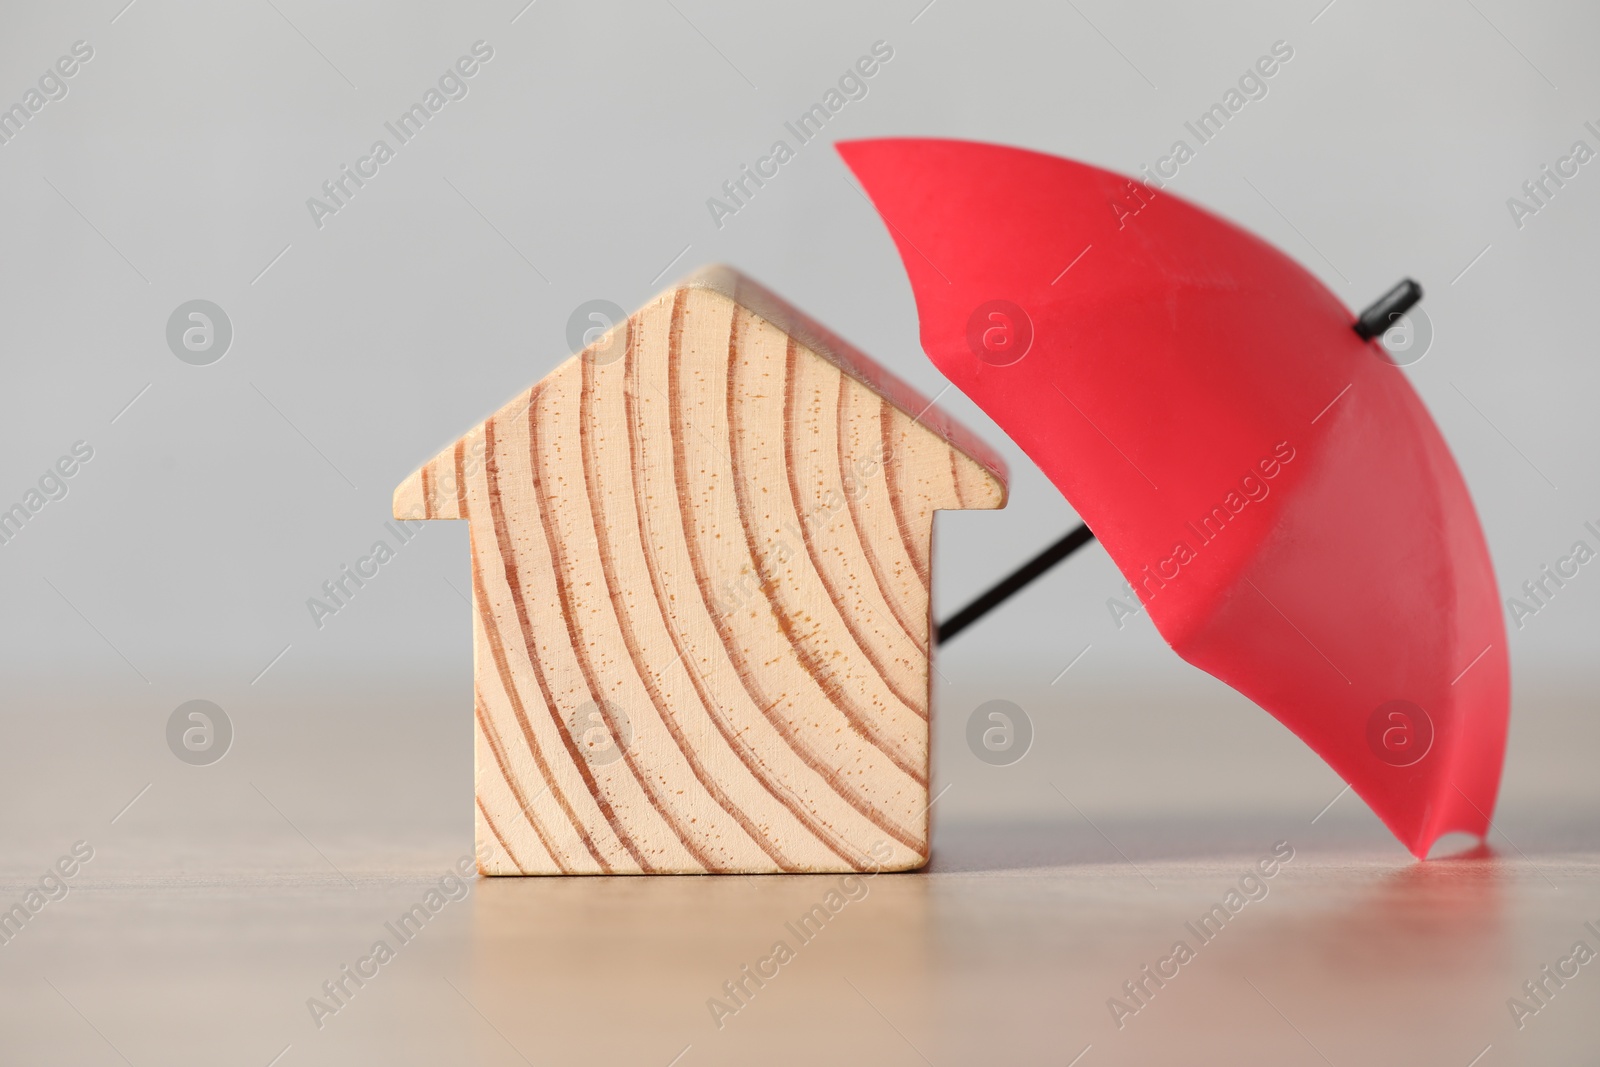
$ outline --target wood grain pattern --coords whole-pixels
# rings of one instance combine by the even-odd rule
[[[1004,469],[992,454],[872,363],[749,281],[719,270],[698,276],[662,295],[425,464],[395,491],[396,516],[468,519],[471,539],[476,693],[477,833],[485,874],[756,872],[909,869],[927,862],[930,586],[934,510],[1004,506]]]

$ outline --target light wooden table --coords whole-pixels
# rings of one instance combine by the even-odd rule
[[[1584,967],[1517,1031],[1505,1002],[1580,939],[1600,948],[1584,921],[1600,922],[1600,855],[1593,826],[1495,846],[1488,855],[1414,865],[1363,818],[1260,821],[940,826],[934,870],[840,885],[837,877],[725,877],[479,880],[402,942],[391,925],[444,873],[454,854],[442,846],[375,870],[343,841],[339,875],[288,837],[246,859],[109,832],[67,896],[44,907],[0,953],[0,1062],[95,1064],[310,1064],[785,1063],[1294,1064],[1589,1064],[1600,1049],[1600,962]],[[1282,839],[1292,842],[1295,856],[1205,944],[1189,928]],[[318,1027],[305,1003],[359,960],[381,939],[396,951]],[[1165,956],[1180,938],[1196,951],[1118,1028],[1106,1003]],[[737,1012],[714,1018],[709,999],[737,1007],[723,983],[742,980],[751,993]],[[800,919],[836,904],[819,933]],[[793,950],[786,963],[769,962],[777,940]],[[19,894],[22,878],[7,876],[6,899]],[[771,973],[758,987],[744,965]]]
[[[407,694],[381,692],[363,678],[223,696],[238,732],[232,752],[209,768],[174,760],[161,735],[175,695],[122,689],[96,705],[47,689],[14,692],[0,754],[0,907],[9,907],[81,838],[95,856],[0,949],[0,1064],[145,1065],[668,1064],[1239,1064],[1438,1067],[1593,1064],[1600,1058],[1600,960],[1581,967],[1519,1031],[1506,1004],[1581,939],[1599,951],[1600,807],[1591,688],[1525,692],[1513,731],[1504,799],[1488,854],[1416,864],[1351,795],[1323,766],[1277,725],[1212,682],[1170,698],[1109,669],[1100,688],[1087,660],[1070,690],[947,689],[936,723],[934,866],[844,886],[833,876],[491,879],[448,901],[403,943],[390,928],[471,848],[471,715],[450,713],[467,689],[465,674]],[[991,695],[1011,695],[1034,710],[1036,749],[1012,768],[984,767],[964,749],[965,711]],[[1205,944],[1189,930],[1282,840],[1295,855]],[[1181,941],[1195,952],[1119,1029],[1107,1004]],[[322,990],[383,939],[395,953],[338,1006]],[[739,1007],[723,988],[772,956],[780,939],[792,953]],[[838,911],[804,940],[790,927],[831,902]],[[340,1009],[315,1022],[306,1002],[315,996]],[[712,997],[739,1011],[712,1014]]]

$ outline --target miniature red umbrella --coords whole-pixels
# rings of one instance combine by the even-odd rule
[[[1469,493],[1444,440],[1403,373],[1337,296],[1271,244],[1167,192],[1078,162],[1014,148],[948,140],[886,139],[839,144],[892,233],[915,292],[923,348],[943,373],[991,416],[1058,487],[1110,554],[1175,652],[1261,705],[1323,757],[1417,857],[1450,830],[1486,835],[1502,768],[1509,699],[1507,646],[1489,554]]]

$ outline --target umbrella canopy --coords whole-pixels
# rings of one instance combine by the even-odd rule
[[[1175,652],[1261,705],[1323,757],[1418,857],[1446,831],[1486,834],[1501,774],[1510,695],[1506,638],[1487,546],[1461,473],[1416,392],[1377,342],[1357,335],[1353,313],[1317,279],[1271,244],[1167,192],[1081,163],[1014,148],[948,140],[887,138],[838,145],[889,227],[916,293],[922,346],[942,372],[992,417],[1059,488],[1108,551]]]

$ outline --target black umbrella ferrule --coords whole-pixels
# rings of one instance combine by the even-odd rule
[[[1362,312],[1353,328],[1358,335],[1364,340],[1380,336],[1390,328],[1396,320],[1419,302],[1423,296],[1422,286],[1413,279],[1405,278]]]

